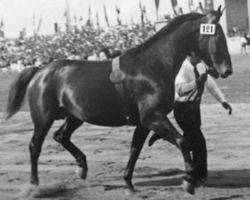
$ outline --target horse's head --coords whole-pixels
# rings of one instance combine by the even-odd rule
[[[219,22],[220,18],[222,14],[221,7],[219,7],[217,11],[213,11],[209,13],[202,19],[202,23],[200,27],[200,31],[198,39],[198,45],[195,46],[195,51],[208,66],[209,70],[208,69],[209,74],[216,78],[220,77],[225,78],[232,74],[233,70],[232,71],[232,66],[231,59],[229,54],[226,40],[225,35]]]

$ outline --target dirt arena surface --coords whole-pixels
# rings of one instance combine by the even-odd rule
[[[55,200],[137,200],[141,199],[156,200],[234,200],[250,200],[250,103],[249,98],[250,88],[250,57],[237,55],[232,57],[235,72],[233,76],[225,80],[217,80],[218,84],[233,108],[233,113],[230,117],[225,110],[209,94],[205,93],[202,105],[202,118],[203,124],[202,129],[207,140],[209,177],[208,178],[208,186],[197,188],[195,196],[188,195],[180,186],[184,172],[184,163],[180,151],[174,146],[165,141],[158,141],[152,147],[148,147],[147,140],[136,165],[133,180],[137,192],[129,195],[124,187],[123,172],[128,160],[130,146],[134,128],[126,126],[115,128],[95,126],[88,124],[84,124],[74,133],[72,140],[87,156],[89,170],[87,180],[82,180],[75,174],[76,164],[72,156],[53,140],[52,136],[62,123],[62,121],[58,121],[54,124],[45,140],[39,162],[40,187],[36,188],[29,185],[30,171],[30,166],[28,145],[33,131],[33,125],[26,105],[23,110],[8,121],[3,121],[8,88],[15,75],[0,75],[1,86],[0,91],[0,119],[0,171],[0,200],[25,200],[32,199]],[[176,124],[170,113],[171,120]]]

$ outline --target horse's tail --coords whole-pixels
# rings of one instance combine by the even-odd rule
[[[10,118],[11,117],[19,111],[23,104],[23,103],[27,88],[31,80],[39,68],[37,67],[32,67],[24,70],[23,70],[12,84],[10,88],[8,99],[8,102],[6,112],[6,119]]]

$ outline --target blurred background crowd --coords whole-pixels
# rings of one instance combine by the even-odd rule
[[[24,67],[31,66],[40,66],[48,63],[54,60],[61,59],[70,59],[93,60],[102,60],[114,56],[125,50],[140,44],[155,33],[154,25],[149,22],[142,24],[123,25],[111,27],[107,29],[99,28],[95,29],[90,26],[85,26],[80,30],[76,29],[65,32],[58,32],[54,34],[45,36],[39,35],[23,39],[8,39],[6,38],[0,42],[0,68],[5,68],[10,66],[13,64],[23,65]]]

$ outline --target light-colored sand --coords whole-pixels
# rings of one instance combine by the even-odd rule
[[[203,131],[207,140],[209,171],[209,187],[198,188],[194,197],[185,193],[180,186],[184,172],[184,163],[180,151],[175,147],[164,141],[159,141],[149,148],[146,143],[136,166],[133,181],[137,193],[127,196],[122,177],[128,159],[131,140],[134,128],[130,127],[121,127],[117,128],[101,127],[86,124],[80,127],[74,134],[72,140],[87,156],[89,167],[88,180],[80,180],[74,172],[76,166],[73,157],[52,139],[52,134],[62,122],[56,122],[47,137],[45,141],[39,163],[40,187],[35,189],[29,186],[30,169],[28,144],[32,135],[32,123],[27,112],[20,112],[7,122],[3,121],[0,124],[0,200],[27,199],[44,196],[43,200],[137,200],[141,199],[158,200],[168,199],[173,200],[192,199],[203,200],[250,199],[250,104],[233,104],[233,113],[230,117],[223,108],[217,104],[202,105],[203,125]],[[174,122],[172,115],[169,116]]]

